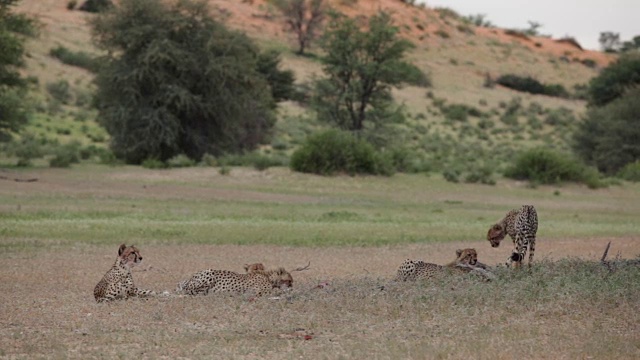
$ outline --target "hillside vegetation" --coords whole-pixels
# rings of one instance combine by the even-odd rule
[[[470,168],[490,169],[494,172],[502,171],[515,152],[541,145],[568,152],[572,135],[585,110],[584,88],[588,81],[613,59],[612,55],[581,49],[573,42],[542,37],[533,37],[501,29],[474,26],[449,9],[432,9],[395,0],[371,1],[364,0],[346,1],[330,1],[340,12],[364,20],[381,9],[391,14],[403,37],[411,41],[416,47],[409,52],[409,60],[430,77],[432,87],[405,86],[393,92],[394,101],[403,105],[407,121],[394,125],[391,144],[401,144],[411,162],[404,168],[413,171],[444,171],[462,173]],[[28,55],[25,73],[37,83],[37,92],[33,99],[36,112],[25,132],[42,142],[76,143],[91,149],[84,152],[87,158],[105,155],[99,150],[108,146],[110,136],[95,122],[96,114],[91,102],[94,89],[92,73],[80,67],[63,64],[52,52],[62,47],[72,52],[93,55],[100,54],[93,45],[87,20],[95,15],[75,10],[68,10],[66,2],[49,0],[22,0],[18,10],[36,17],[42,22],[41,36],[27,41]],[[309,56],[297,56],[292,34],[285,29],[280,13],[266,1],[210,0],[212,15],[225,21],[228,26],[246,32],[261,48],[282,51],[282,66],[293,71],[300,90],[308,87],[310,81],[321,74],[321,65],[316,58],[320,51],[316,46],[309,47]],[[275,164],[286,164],[293,151],[311,134],[329,126],[316,120],[314,112],[296,102],[288,101],[279,103],[277,120],[272,138],[259,152],[276,160]],[[567,92],[563,98],[515,91],[495,82],[506,73],[534,79],[543,84],[563,87]]]

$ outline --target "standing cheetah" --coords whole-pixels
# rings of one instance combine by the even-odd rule
[[[490,228],[487,234],[487,239],[493,248],[498,247],[507,234],[510,236],[514,244],[514,249],[511,256],[507,260],[506,265],[509,266],[514,262],[516,267],[520,267],[528,248],[530,252],[529,257],[528,266],[531,267],[535,251],[535,245],[538,226],[538,218],[536,210],[533,205],[524,205],[519,209],[514,209],[508,212],[505,217]]]

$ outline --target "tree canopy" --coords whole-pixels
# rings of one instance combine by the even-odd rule
[[[640,100],[640,86],[630,90],[622,96],[602,107],[594,107],[589,110],[585,119],[580,125],[574,137],[575,141],[575,150],[585,161],[596,166],[601,171],[610,175],[614,174],[626,165],[640,159]]]
[[[618,59],[607,67],[603,69],[599,75],[591,79],[588,89],[589,99],[589,104],[593,106],[603,106],[619,97],[623,95],[625,91],[631,87],[640,85],[640,53],[626,53],[621,55]]]
[[[387,13],[379,13],[371,17],[365,29],[361,28],[356,20],[332,12],[328,26],[320,42],[325,54],[321,59],[326,77],[316,82],[316,93],[314,97],[314,106],[318,112],[319,118],[336,124],[341,130],[360,131],[364,129],[367,122],[375,123],[389,120],[396,115],[391,95],[391,88],[399,86],[403,82],[427,84],[428,80],[425,75],[413,65],[403,60],[404,55],[413,45],[409,42],[398,37],[398,29],[392,23],[392,19]]]
[[[28,112],[24,97],[26,89],[26,83],[17,70],[23,66],[24,50],[24,35],[35,35],[35,28],[32,20],[23,15],[14,13],[11,8],[17,4],[19,0],[0,0],[0,140],[5,140],[9,138],[11,132],[17,132],[27,121]]]
[[[285,22],[288,28],[295,34],[298,44],[297,54],[302,55],[313,40],[315,40],[324,19],[328,7],[325,0],[270,0],[281,12],[285,18]]]
[[[206,1],[179,0],[169,4],[155,0],[131,0],[121,2],[120,6],[99,15],[93,21],[94,38],[98,46],[108,51],[96,79],[99,122],[105,126],[112,139],[111,147],[116,155],[131,163],[138,163],[149,158],[165,160],[182,153],[194,159],[199,159],[207,153],[216,155],[227,152],[238,152],[253,149],[267,137],[275,121],[273,112],[274,102],[268,82],[258,68],[259,50],[246,35],[227,29],[224,25],[210,17]],[[265,69],[273,69],[272,65],[267,64]]]

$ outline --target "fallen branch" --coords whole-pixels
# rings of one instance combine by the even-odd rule
[[[4,176],[0,176],[1,181],[2,180],[6,180],[18,182],[33,182],[38,181],[38,178],[25,178],[27,179],[16,178]]]
[[[609,248],[610,250],[611,240],[607,245],[603,254],[600,261],[602,265],[606,267],[609,271],[610,272],[614,272],[615,270],[614,268],[609,261],[606,261],[606,258],[608,254]]]

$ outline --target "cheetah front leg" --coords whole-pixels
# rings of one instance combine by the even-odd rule
[[[513,263],[515,263],[514,268],[520,268],[523,260],[526,254],[528,245],[529,245],[529,241],[528,237],[521,234],[517,234],[515,241],[515,248],[507,261],[507,266],[509,266]],[[530,258],[531,260],[531,253]]]

